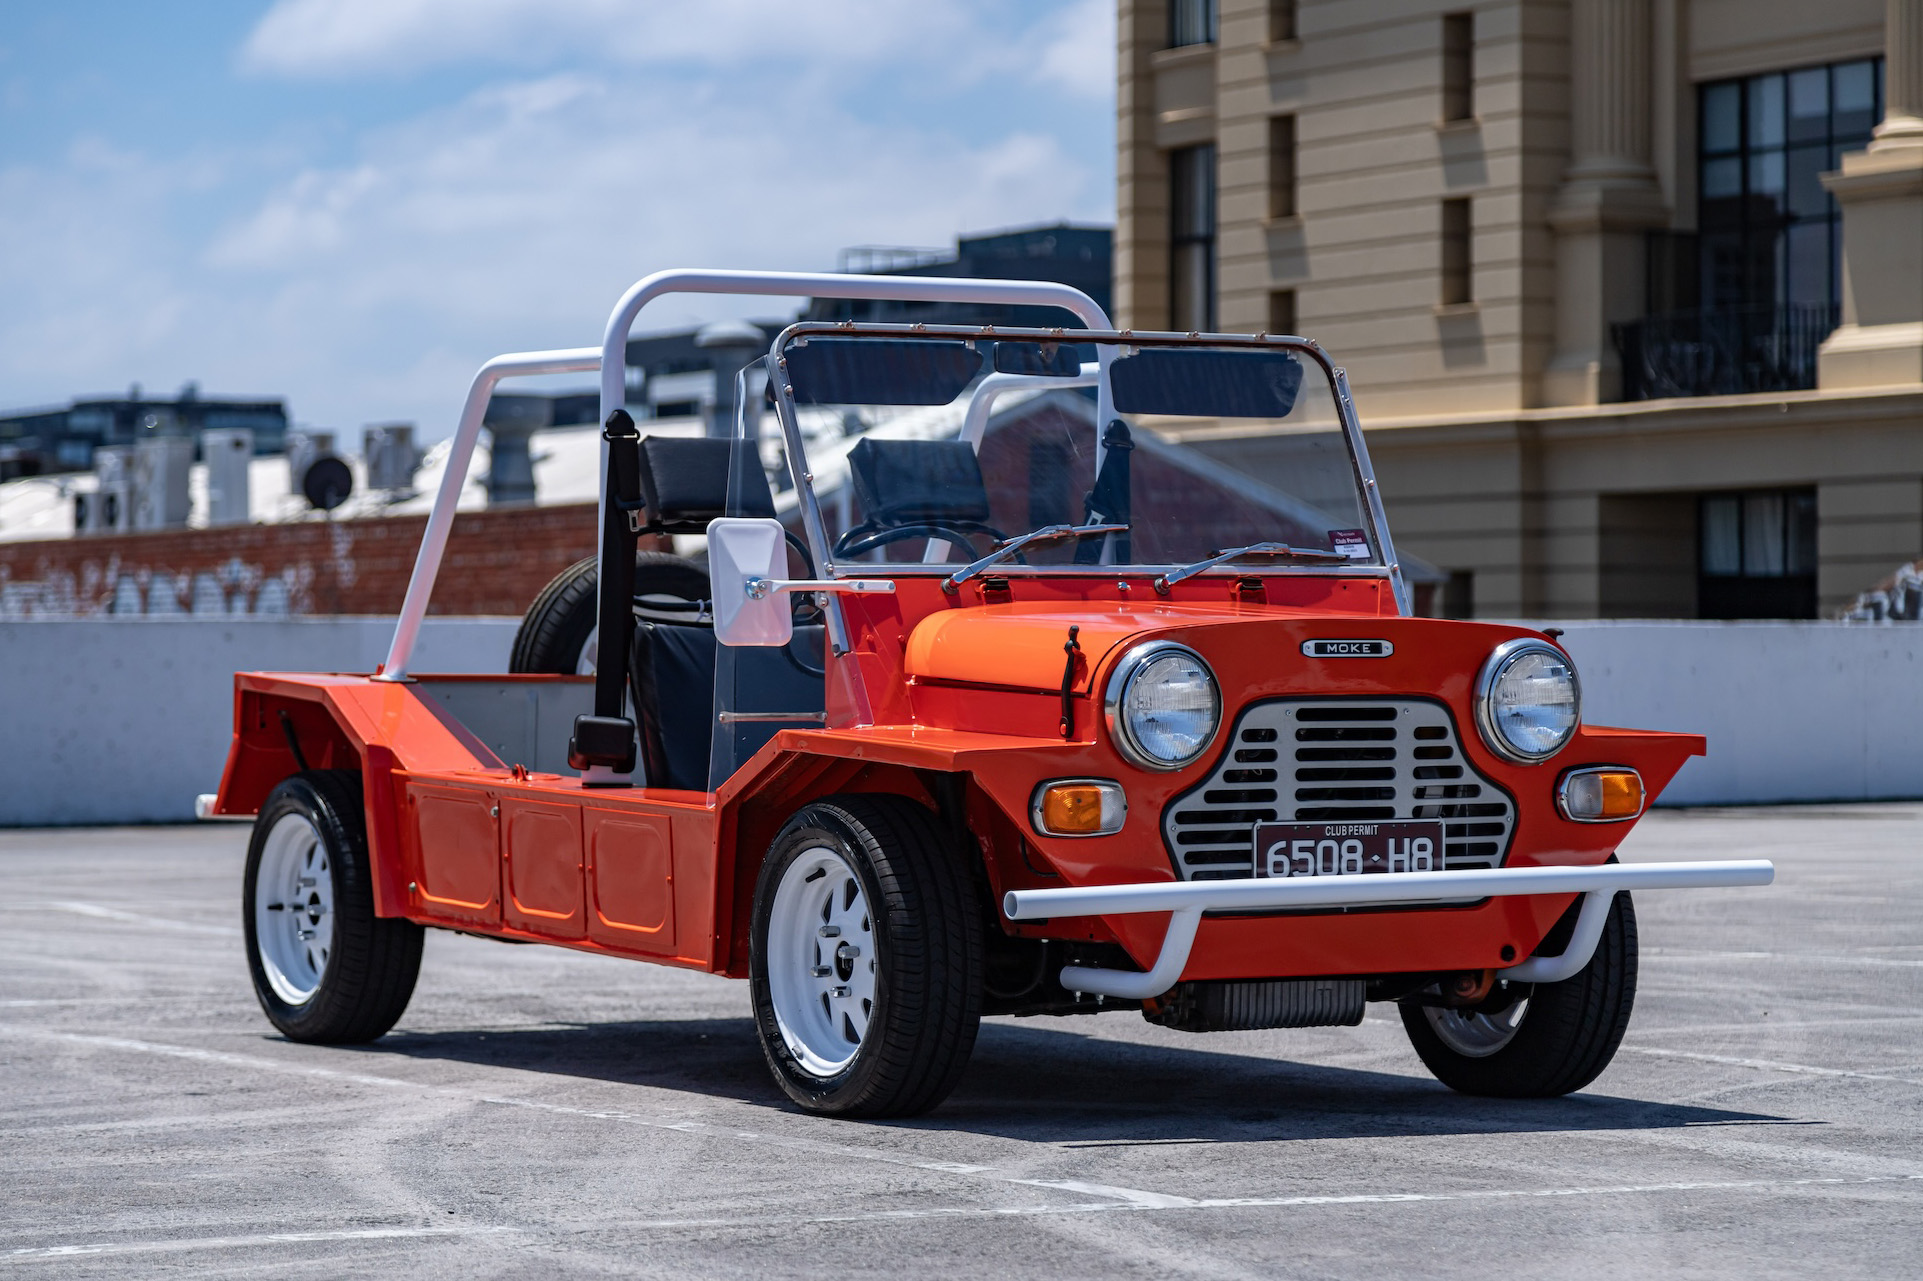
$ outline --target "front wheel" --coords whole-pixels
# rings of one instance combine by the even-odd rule
[[[1585,1087],[1607,1067],[1620,1044],[1632,1011],[1638,975],[1638,931],[1630,895],[1617,893],[1590,964],[1567,981],[1551,984],[1499,984],[1481,1004],[1464,1010],[1406,1000],[1401,1007],[1402,1021],[1415,1051],[1439,1081],[1457,1091],[1475,1095],[1517,1098],[1560,1096]]]
[[[375,916],[360,777],[349,771],[309,771],[285,780],[270,794],[257,817],[244,875],[244,926],[249,968],[257,996],[270,1021],[292,1040],[317,1043],[370,1042],[387,1032],[404,1012],[418,976],[424,930],[410,921]]]
[[[851,1116],[905,1116],[927,1111],[948,1095],[965,1066],[978,1031],[982,986],[982,926],[972,884],[958,856],[944,844],[927,809],[904,798],[872,795],[833,798],[805,807],[776,837],[756,884],[750,982],[757,1028],[766,1059],[783,1091],[809,1112]]]

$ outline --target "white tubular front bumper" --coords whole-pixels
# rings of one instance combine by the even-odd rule
[[[1182,975],[1203,913],[1423,904],[1519,895],[1581,893],[1587,896],[1568,947],[1557,957],[1533,957],[1499,973],[1516,982],[1560,982],[1586,966],[1599,940],[1613,895],[1619,891],[1768,885],[1774,878],[1773,864],[1765,860],[1572,867],[1528,867],[1330,877],[1192,882],[1166,882],[1008,891],[1003,908],[1010,921],[1152,912],[1172,912],[1160,955],[1146,974],[1073,966],[1063,968],[1059,981],[1069,990],[1128,999],[1147,999],[1165,993]]]

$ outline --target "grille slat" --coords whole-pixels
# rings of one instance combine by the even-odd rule
[[[1163,816],[1164,832],[1183,878],[1213,880],[1253,876],[1252,828],[1257,821],[1339,822],[1408,819],[1445,820],[1443,868],[1455,869],[1499,866],[1515,826],[1514,802],[1490,780],[1481,776],[1461,753],[1459,736],[1446,708],[1424,699],[1278,700],[1248,706],[1239,717],[1231,741],[1238,745],[1211,776],[1171,803]],[[1246,747],[1241,744],[1273,744],[1277,747]]]

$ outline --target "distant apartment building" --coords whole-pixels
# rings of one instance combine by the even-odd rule
[[[1399,546],[1450,571],[1443,608],[1463,616],[1811,617],[1833,611],[1923,549],[1923,0],[1134,0],[1121,0],[1115,311],[1125,327],[1298,333],[1316,339],[1350,372]],[[1272,425],[1196,422],[1175,435],[1259,476],[1284,466]]]
[[[842,272],[1045,281],[1068,284],[1082,290],[1106,310],[1111,304],[1113,233],[1110,228],[1059,223],[962,236],[953,250],[865,246],[843,250],[838,267]],[[816,299],[804,313],[806,320],[854,319],[888,323],[934,323],[1052,325],[1074,323],[1068,315],[1054,308],[881,300]]]
[[[202,397],[191,382],[175,397],[144,396],[137,385],[124,396],[76,399],[67,406],[0,413],[0,480],[87,470],[93,465],[93,450],[104,446],[125,445],[156,436],[178,436],[197,440],[202,430],[242,428],[252,432],[255,452],[262,455],[282,452],[289,422],[283,401]]]

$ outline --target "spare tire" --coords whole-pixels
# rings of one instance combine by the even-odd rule
[[[594,671],[598,630],[598,560],[590,557],[573,564],[550,581],[528,608],[513,645],[508,671],[517,674],[589,674]],[[695,602],[708,598],[708,573],[690,560],[666,553],[642,551],[636,554],[635,589],[637,615],[684,623],[694,622],[697,616],[687,609],[650,611],[648,601]]]

